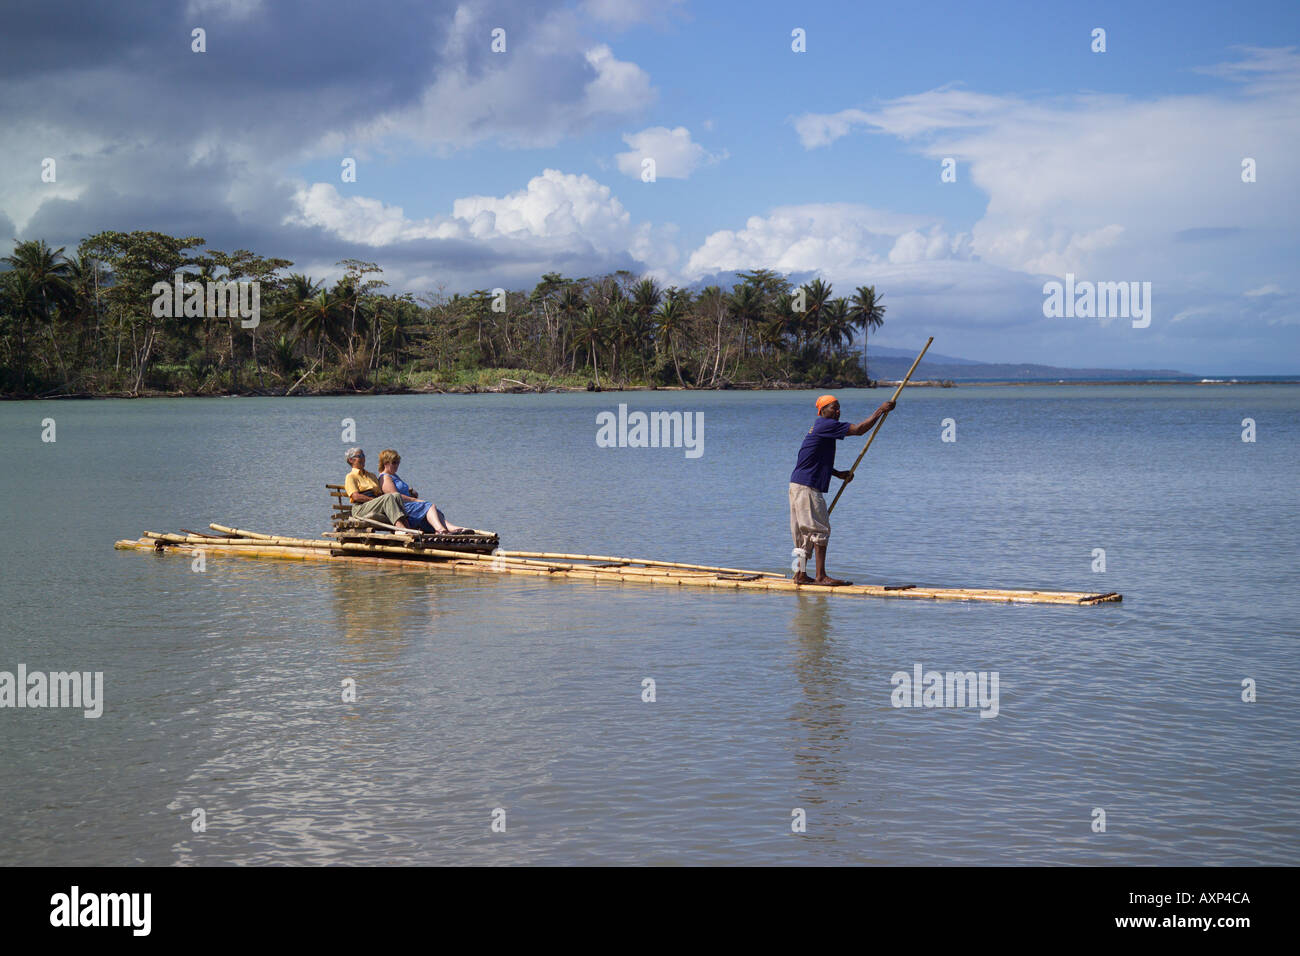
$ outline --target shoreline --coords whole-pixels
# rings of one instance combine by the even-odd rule
[[[209,399],[238,397],[245,398],[274,398],[353,397],[399,395],[535,394],[576,393],[766,391],[770,392],[819,389],[862,390],[897,387],[900,380],[877,380],[868,385],[851,385],[843,383],[772,383],[764,385],[738,384],[710,387],[630,385],[617,387],[533,386],[514,384],[491,386],[467,385],[449,385],[445,388],[429,387],[414,388],[384,387],[365,389],[332,389],[291,394],[264,390],[247,390],[198,394],[181,391],[146,390],[136,394],[122,392],[31,395],[1,395],[0,401],[132,400],[137,399],[180,398]],[[908,382],[906,388],[1062,387],[1141,386],[1225,386],[1300,385],[1296,379],[1277,378],[1253,380],[1213,379],[1185,380],[972,381],[926,380]]]
[[[1196,380],[1185,379],[1173,380],[1112,380],[1014,381],[1010,380],[981,382],[956,382],[954,386],[968,387],[1039,386],[1059,387],[1066,386],[1163,386],[1184,385],[1207,386],[1300,385],[1300,380],[1292,378],[1272,378],[1255,380],[1230,379]]]

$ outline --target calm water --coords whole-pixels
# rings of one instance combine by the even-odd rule
[[[0,844],[5,864],[437,863],[1293,864],[1300,862],[1299,539],[1300,387],[1157,387],[913,389],[890,418],[835,514],[830,570],[860,582],[1122,590],[1125,603],[1091,608],[960,604],[701,591],[213,558],[201,574],[182,558],[112,550],[114,539],[217,522],[308,535],[327,529],[323,484],[343,477],[341,421],[350,417],[373,462],[387,445],[404,453],[403,476],[460,522],[497,529],[507,547],[616,553],[778,570],[789,565],[786,485],[813,393],[663,393],[0,404],[0,438],[16,459],[5,504],[0,669],[104,671],[105,714],[95,721],[71,710],[0,710]],[[681,449],[597,449],[594,416],[625,401],[633,408],[703,411],[704,456],[688,460]],[[891,707],[891,674],[923,668],[999,672],[1001,712]],[[847,417],[862,418],[885,391],[840,393]],[[807,834],[791,833],[792,808],[807,811]],[[838,460],[846,468],[864,439],[847,439]],[[1258,702],[1241,702],[1243,678],[1257,681]],[[44,417],[56,419],[57,442],[39,440]],[[340,701],[344,678],[357,680],[357,702]],[[496,807],[506,809],[507,832],[489,832]],[[644,677],[657,681],[657,702],[641,702]],[[1244,417],[1257,422],[1257,442],[1240,440]],[[943,419],[956,421],[957,442],[940,441]],[[1094,807],[1106,811],[1106,833],[1091,832]],[[207,832],[192,832],[194,809],[206,811]],[[1105,548],[1106,572],[1093,572],[1093,549]]]

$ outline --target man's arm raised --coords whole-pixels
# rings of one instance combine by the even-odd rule
[[[885,415],[896,407],[896,403],[891,400],[883,403],[866,419],[859,423],[849,425],[848,436],[859,436],[867,433]]]

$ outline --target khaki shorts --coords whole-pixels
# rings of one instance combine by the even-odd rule
[[[810,554],[814,546],[827,544],[830,532],[829,516],[825,499],[822,493],[808,486],[792,482],[789,486],[790,524],[794,546]]]
[[[394,493],[385,493],[361,503],[352,503],[352,516],[360,518],[384,518],[390,524],[396,524],[398,520],[405,516],[401,497]]]

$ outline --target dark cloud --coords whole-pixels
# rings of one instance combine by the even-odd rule
[[[7,215],[0,209],[0,255],[7,255],[11,252],[16,236],[16,229],[13,223]]]
[[[36,5],[7,11],[0,76],[11,82],[49,83],[63,77],[115,76],[152,85],[151,96],[133,104],[139,114],[182,105],[220,119],[238,117],[234,105],[252,106],[258,96],[293,93],[315,96],[314,110],[328,114],[342,105],[320,94],[345,92],[350,86],[387,104],[414,96],[438,67],[438,52],[457,5],[449,0],[398,0],[376,4],[302,2],[298,0],[268,0],[245,19],[226,18],[213,11],[191,15],[174,0],[79,5],[75,18],[53,17]],[[196,26],[206,30],[206,53],[192,52],[191,32]],[[86,107],[111,90],[88,90]]]
[[[35,116],[67,132],[70,145],[91,134],[111,140],[144,143],[151,149],[180,148],[197,137],[206,137],[255,155],[276,156],[309,146],[330,130],[346,130],[385,111],[414,103],[439,66],[441,39],[454,12],[454,3],[429,1],[366,6],[269,3],[244,22],[207,17],[207,53],[191,52],[192,19],[176,4],[122,4],[108,18],[100,4],[86,5],[89,23],[26,15],[20,25],[5,24],[15,57],[1,56],[8,92],[0,103],[0,115],[11,125]]]
[[[290,223],[298,183],[287,175],[297,164],[315,156],[325,136],[362,156],[367,146],[352,136],[386,115],[423,116],[426,92],[493,78],[504,62],[489,51],[492,27],[503,26],[519,56],[508,88],[519,96],[498,101],[491,81],[477,99],[452,97],[443,123],[438,114],[369,144],[380,150],[406,134],[417,140],[444,125],[470,137],[481,127],[509,144],[585,121],[581,109],[565,114],[566,104],[580,103],[594,72],[583,56],[584,40],[548,49],[536,29],[561,5],[560,1],[459,4],[453,0],[402,0],[377,4],[283,0],[223,4],[144,0],[87,4],[70,17],[53,17],[37,6],[8,10],[0,45],[0,127],[16,133],[0,150],[0,171],[20,184],[0,214],[4,242],[34,206],[19,238],[39,238],[74,249],[80,240],[101,230],[151,230],[204,237],[210,248],[246,248],[320,270],[350,256],[377,260],[398,275],[455,274],[456,285],[494,278],[524,283],[553,268],[579,275],[641,266],[628,254],[601,255],[583,244],[520,244],[428,239],[370,248],[317,228]],[[35,177],[45,155],[58,160],[58,187],[42,186]],[[205,28],[207,53],[191,52],[191,29]],[[439,88],[448,74],[457,80]]]

